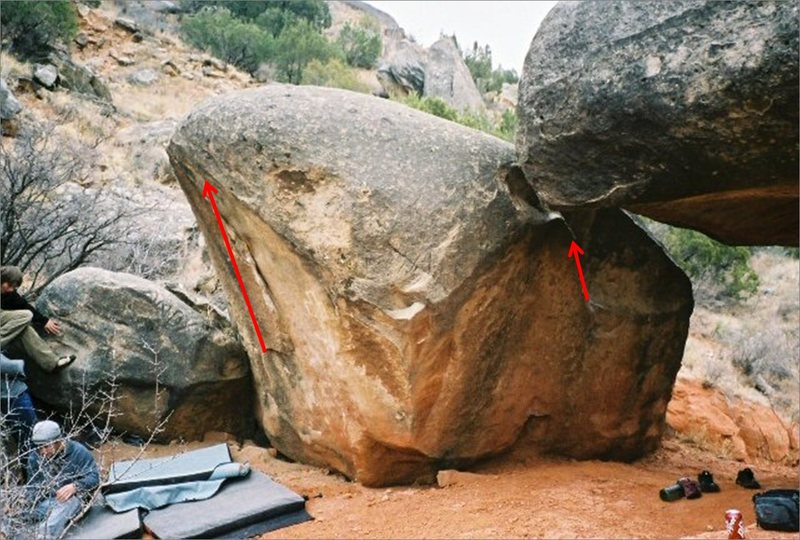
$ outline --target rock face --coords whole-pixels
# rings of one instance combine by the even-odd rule
[[[449,37],[442,37],[428,49],[428,61],[426,65],[424,91],[425,96],[440,98],[462,111],[478,111],[484,109],[484,102],[461,55],[453,38]]]
[[[546,202],[559,209],[605,206],[622,207],[678,226],[695,228],[727,243],[798,245],[798,4],[790,2],[741,3],[737,2],[591,2],[558,4],[546,18],[533,40],[525,62],[520,87],[518,151],[527,177]]]
[[[28,362],[30,387],[37,397],[62,409],[81,407],[82,387],[94,396],[113,379],[119,385],[114,406],[119,414],[111,421],[115,428],[147,436],[157,423],[169,418],[159,439],[168,440],[175,438],[198,439],[207,431],[242,433],[252,427],[251,380],[246,355],[231,328],[224,319],[201,314],[162,287],[138,277],[94,268],[81,268],[58,278],[45,288],[37,303],[38,307],[60,321],[64,332],[54,350],[74,352],[78,358],[69,368],[51,375],[36,371],[34,363]],[[156,379],[158,379],[158,395],[156,399]]]
[[[751,463],[760,460],[785,463],[789,465],[796,465],[800,454],[800,434],[797,423],[788,425],[770,407],[748,402],[730,403],[723,394],[711,388],[705,388],[697,381],[678,379],[674,389],[674,399],[670,402],[667,413],[667,424],[682,436],[696,439],[719,452],[721,456],[728,456],[734,459]]]
[[[434,479],[436,471],[506,450],[525,429],[542,448],[580,457],[633,458],[655,447],[660,437],[674,377],[680,363],[692,305],[689,281],[642,230],[618,209],[575,216],[571,227],[590,256],[584,260],[593,302],[583,301],[572,261],[566,258],[572,235],[561,215],[543,210],[513,162],[514,147],[495,138],[385,100],[334,89],[272,85],[211,100],[186,117],[173,136],[167,153],[209,243],[211,256],[231,300],[233,317],[246,341],[257,388],[259,420],[276,448],[295,459],[330,466],[370,486]],[[201,196],[206,179],[220,190],[215,197],[269,351],[262,354],[209,202]]]

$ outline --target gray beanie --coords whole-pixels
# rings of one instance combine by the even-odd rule
[[[18,287],[21,285],[23,276],[22,272],[19,267],[13,266],[2,266],[0,269],[0,283],[10,283],[16,287]]]
[[[46,445],[56,441],[62,438],[62,433],[58,424],[51,420],[45,420],[37,423],[33,427],[31,440],[35,445],[40,446]]]

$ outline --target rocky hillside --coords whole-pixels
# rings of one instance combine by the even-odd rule
[[[520,88],[528,110],[521,144],[514,146],[389,101],[342,91],[266,83],[185,44],[176,33],[179,15],[171,2],[104,3],[95,9],[80,5],[80,31],[68,55],[59,52],[47,65],[25,64],[4,51],[1,76],[9,92],[2,103],[4,147],[11,147],[40,125],[64,148],[80,148],[89,165],[79,189],[115,193],[137,216],[113,252],[96,254],[90,262],[107,270],[128,272],[168,286],[156,290],[117,276],[111,289],[128,289],[119,309],[144,296],[149,298],[140,321],[148,344],[163,342],[165,359],[176,349],[225,351],[216,360],[196,354],[196,379],[181,387],[172,372],[165,401],[146,404],[161,421],[175,410],[166,437],[200,438],[204,429],[246,434],[254,421],[248,408],[237,420],[236,396],[253,376],[256,419],[283,454],[336,469],[364,482],[378,484],[434,478],[437,468],[461,465],[511,448],[519,438],[543,450],[581,457],[631,459],[657,447],[663,433],[737,460],[797,464],[799,362],[798,260],[766,250],[750,261],[762,280],[756,295],[742,303],[694,306],[686,276],[617,206],[680,222],[686,204],[733,199],[680,187],[679,202],[654,197],[600,201],[598,213],[575,210],[597,193],[566,200],[548,182],[573,168],[556,145],[566,141],[554,128],[574,121],[539,113],[551,76],[529,77]],[[358,74],[375,95],[406,93],[440,98],[461,111],[486,107],[451,39],[444,38],[426,50],[410,40],[390,17],[358,2],[331,2],[331,34],[366,15],[379,23],[385,45],[378,68]],[[205,179],[213,183],[271,351],[262,357],[202,190]],[[83,337],[64,346],[91,351],[90,358],[111,358],[96,333],[101,326],[75,294],[86,286],[54,284],[41,301],[61,313],[75,313],[74,333]],[[585,304],[563,262],[573,237],[590,253],[584,264],[594,302]],[[152,379],[120,362],[131,411],[147,400],[132,389],[155,385]],[[755,194],[736,183],[734,200],[786,198],[783,179]],[[159,312],[203,328],[174,338],[170,327],[151,328]],[[154,352],[117,327],[119,346],[144,364]],[[597,168],[604,151],[586,134],[579,148]],[[202,412],[204,391],[226,405],[221,419]],[[232,318],[240,344],[231,344],[229,323],[197,299],[206,298]],[[527,170],[548,171],[530,184],[514,165],[520,155],[528,156]],[[76,376],[44,381],[38,391],[81,382]],[[529,60],[559,33],[546,27]],[[97,362],[77,362],[81,374],[97,375]],[[639,196],[638,188],[604,186],[611,191]],[[118,427],[134,431],[149,428],[129,422]],[[188,418],[203,418],[202,426],[188,424]],[[50,404],[67,407],[61,394]],[[241,367],[247,354],[251,373]]]

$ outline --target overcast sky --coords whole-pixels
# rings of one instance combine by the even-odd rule
[[[470,48],[475,40],[481,45],[488,44],[491,48],[494,68],[501,64],[505,69],[514,68],[519,74],[531,41],[539,25],[551,8],[555,5],[556,1],[425,1],[371,0],[368,3],[392,16],[407,33],[413,35],[417,42],[427,47],[437,40],[441,34],[456,35],[460,47],[464,50]]]

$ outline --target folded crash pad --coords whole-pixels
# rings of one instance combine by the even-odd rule
[[[99,504],[95,504],[90,509],[76,524],[69,528],[63,539],[67,540],[134,538],[142,538],[142,528],[138,510],[132,510],[122,513],[117,513]]]
[[[125,491],[120,491],[113,493],[105,493],[105,505],[117,512],[123,512],[135,508],[150,510],[177,503],[207,499],[213,496],[220,488],[226,479],[246,476],[250,470],[249,465],[234,463],[226,463],[218,466],[208,480],[204,480],[156,485],[148,485]]]
[[[144,526],[159,538],[245,538],[312,519],[305,510],[305,502],[303,498],[289,489],[275,482],[262,473],[253,470],[246,478],[228,480],[212,499],[176,504],[150,512],[144,519]]]
[[[147,486],[173,484],[195,481],[203,481],[209,479],[218,465],[232,462],[227,444],[223,443],[217,445],[172,456],[161,458],[132,460],[115,462],[110,469],[107,482],[101,490],[105,494],[126,491]]]

